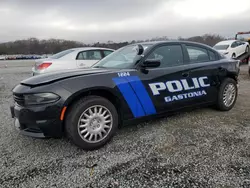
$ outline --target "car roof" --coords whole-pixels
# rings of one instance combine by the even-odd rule
[[[77,48],[72,48],[67,50],[71,50],[82,51],[85,50],[110,50],[114,51],[114,49],[107,48],[97,47],[79,47]]]
[[[229,45],[238,40],[224,40],[226,41],[222,41],[216,44],[217,45]]]
[[[165,41],[154,41],[146,42],[136,43],[134,44],[148,45],[152,45],[167,44],[173,43],[182,44],[188,44],[193,45],[191,44],[195,45],[198,45],[206,47],[211,48],[211,46],[201,43],[189,41],[182,40],[184,41],[176,40],[167,40]],[[133,43],[132,45],[134,45]]]

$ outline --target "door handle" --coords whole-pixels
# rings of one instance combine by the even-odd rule
[[[189,75],[189,73],[187,72],[183,73],[182,74],[183,77],[188,77]]]

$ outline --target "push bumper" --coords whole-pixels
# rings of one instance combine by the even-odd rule
[[[20,131],[20,133],[24,135],[38,138],[53,137],[55,138],[62,137],[63,133],[62,128],[62,121],[60,121],[59,117],[60,111],[58,107],[56,106],[50,106],[36,107],[28,108],[22,107],[18,105],[14,105],[10,107],[10,109],[12,118],[14,118],[14,124],[16,128]]]
[[[31,130],[28,128],[21,129],[21,125],[18,119],[16,118],[15,117],[14,124],[17,130],[18,129],[22,135],[33,137],[40,138],[45,138],[46,136],[45,137],[44,133],[35,132]]]

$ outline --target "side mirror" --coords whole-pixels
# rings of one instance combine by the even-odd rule
[[[155,67],[159,67],[161,63],[161,60],[157,59],[149,59],[147,60],[142,63],[142,67],[145,68],[150,67],[154,68]]]
[[[137,55],[142,55],[142,54],[144,51],[144,49],[142,45],[140,44],[138,44],[137,47]]]

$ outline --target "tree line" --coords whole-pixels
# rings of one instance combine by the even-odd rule
[[[18,40],[11,42],[1,43],[0,46],[0,55],[2,54],[6,55],[19,54],[35,54],[39,55],[46,54],[53,54],[70,48],[81,47],[103,47],[108,48],[117,49],[126,45],[135,43],[140,42],[159,41],[172,40],[165,36],[161,37],[158,37],[150,39],[142,40],[136,40],[124,42],[118,42],[108,41],[104,43],[97,42],[93,44],[86,44],[82,42],[68,40],[56,39],[40,40],[36,38],[31,38],[24,40]],[[220,41],[225,40],[225,38],[219,35],[213,34],[206,34],[202,36],[196,36],[188,38],[185,38],[179,37],[178,40],[182,40],[198,42],[212,46],[216,44],[216,43]]]

